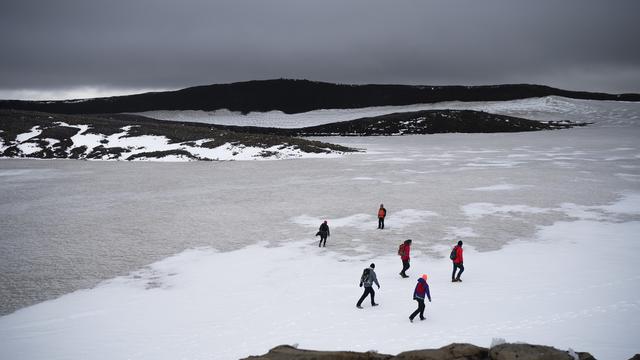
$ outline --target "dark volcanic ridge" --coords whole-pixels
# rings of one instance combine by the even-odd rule
[[[266,158],[271,159],[280,159],[306,157],[319,157],[357,151],[347,147],[299,138],[274,134],[265,134],[246,132],[237,132],[201,123],[191,123],[169,122],[132,115],[113,114],[109,115],[66,115],[8,110],[0,110],[0,156],[9,157],[90,159],[103,160],[145,160],[154,159],[177,160],[242,160]]]
[[[473,133],[516,132],[561,129],[586,125],[567,122],[543,122],[468,110],[433,110],[392,114],[295,129],[234,126],[157,120],[141,116],[121,114],[82,115],[53,114],[0,109],[0,157],[54,158],[124,160],[164,159],[169,160],[224,160],[266,158],[280,159],[338,154],[358,151],[353,148],[300,138],[316,136],[373,136],[448,133]]]
[[[383,115],[301,128],[279,128],[245,127],[214,125],[219,128],[223,128],[236,131],[288,136],[314,137],[325,136],[384,136],[450,133],[484,133],[519,132],[564,129],[579,126],[585,126],[589,123],[577,123],[564,120],[545,122],[472,110],[425,110],[423,111],[394,113]]]
[[[640,101],[640,94],[612,94],[564,90],[540,85],[519,84],[484,86],[422,86],[400,85],[347,85],[301,80],[279,79],[275,80],[253,81],[192,87],[176,91],[156,92],[125,96],[61,101],[34,101],[0,100],[0,109],[14,109],[54,113],[79,114],[128,113],[158,110],[197,110],[210,111],[224,109],[245,113],[278,110],[288,114],[304,112],[321,109],[341,109],[377,106],[394,106],[447,101],[500,101],[549,96],[553,95],[577,99],[628,101]]]

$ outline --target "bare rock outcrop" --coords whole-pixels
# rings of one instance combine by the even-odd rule
[[[490,349],[477,346],[470,344],[455,343],[436,349],[414,350],[394,355],[388,355],[375,352],[327,351],[320,351],[299,349],[288,345],[281,345],[272,349],[266,354],[258,356],[251,356],[245,359],[262,360],[367,360],[385,360],[389,359],[398,360],[596,360],[593,356],[586,352],[580,352],[566,351],[543,345],[515,344],[507,343],[495,346]],[[636,355],[632,359],[640,359],[640,355]]]

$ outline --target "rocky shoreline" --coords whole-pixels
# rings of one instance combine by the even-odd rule
[[[415,350],[404,352],[397,355],[388,355],[375,352],[323,351],[304,350],[288,345],[277,346],[264,355],[247,357],[244,360],[355,360],[475,360],[596,360],[589,352],[576,352],[570,349],[566,351],[547,346],[516,343],[506,343],[487,348],[466,344],[455,343],[437,349]],[[635,360],[640,359],[640,355],[636,355],[631,359]]]

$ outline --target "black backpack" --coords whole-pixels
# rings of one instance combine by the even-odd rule
[[[457,257],[457,246],[455,246],[452,250],[450,254],[450,258],[451,260],[455,260]]]
[[[370,268],[365,268],[363,271],[360,282],[362,284],[368,281],[370,273]]]
[[[398,255],[403,256],[405,255],[405,244],[403,243],[399,245],[398,251]]]

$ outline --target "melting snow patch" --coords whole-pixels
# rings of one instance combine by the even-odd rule
[[[490,203],[473,203],[462,206],[463,212],[469,217],[473,219],[478,219],[487,215],[497,215],[510,217],[512,213],[523,213],[536,214],[549,212],[552,209],[548,209],[526,206],[528,205],[498,205]]]
[[[501,191],[514,190],[526,187],[528,187],[531,185],[523,185],[503,184],[497,184],[499,185],[494,185],[490,186],[473,188],[467,190],[480,191]]]
[[[21,143],[39,135],[43,132],[42,131],[39,127],[40,126],[34,126],[29,132],[20,134],[16,136],[16,142]]]
[[[464,227],[460,228],[456,227],[449,227],[447,230],[448,235],[446,237],[447,239],[451,239],[471,237],[477,237],[478,235],[474,232],[472,228],[468,227]]]
[[[322,217],[314,217],[306,215],[298,216],[291,219],[292,222],[306,227],[319,227],[324,220],[327,220],[328,224],[331,228],[349,227],[361,229],[369,229],[374,225],[375,219],[373,215],[365,214],[355,214],[346,217],[333,219]]]
[[[617,202],[612,205],[602,206],[596,207],[611,213],[625,214],[634,215],[640,215],[640,193],[632,193],[630,194],[625,194],[620,201]]]
[[[76,127],[80,130],[70,138],[73,144],[73,147],[87,146],[87,153],[92,149],[97,146],[101,145],[101,142],[107,138],[103,135],[91,134],[87,133],[90,125],[77,125]]]
[[[37,152],[42,150],[42,148],[36,143],[29,142],[25,142],[23,143],[17,145],[17,146],[20,151],[25,155],[29,155]]]
[[[402,228],[412,224],[422,222],[431,217],[440,216],[436,213],[431,211],[426,210],[410,209],[404,209],[390,214],[385,221],[385,227]]]

